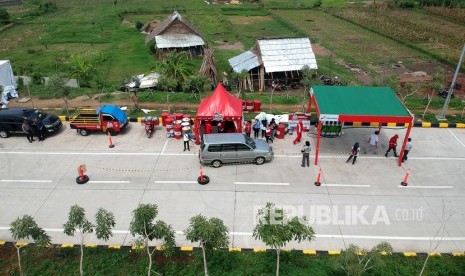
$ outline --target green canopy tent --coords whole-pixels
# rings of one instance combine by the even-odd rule
[[[310,113],[313,105],[319,119],[317,129],[318,129],[317,142],[315,154],[315,165],[318,165],[318,158],[322,124],[325,120],[340,122],[361,122],[378,123],[380,128],[383,123],[402,123],[408,126],[399,157],[398,164],[400,167],[404,151],[413,123],[413,116],[405,106],[399,100],[392,89],[388,87],[366,87],[326,86],[313,86],[310,92],[309,104],[307,109]]]

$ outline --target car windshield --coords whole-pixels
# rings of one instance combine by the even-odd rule
[[[45,114],[39,110],[29,110],[25,112],[25,117],[32,121],[35,118],[43,119],[45,116]]]
[[[248,137],[244,137],[246,138],[245,142],[246,140],[246,144],[250,146],[251,148],[256,149],[256,145],[254,141],[250,138]]]

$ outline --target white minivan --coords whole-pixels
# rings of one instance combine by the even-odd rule
[[[271,161],[273,158],[273,151],[271,146],[270,146],[263,140],[258,139],[254,140],[240,133],[221,133],[217,134],[205,134],[203,137],[203,142],[200,148],[199,157],[201,164],[211,165],[216,168],[220,167],[224,164],[228,163],[249,162],[254,162],[259,165],[263,164],[267,161]]]

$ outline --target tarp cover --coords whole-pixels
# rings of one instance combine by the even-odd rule
[[[242,100],[234,97],[222,86],[223,85],[219,83],[212,95],[204,99],[202,99],[195,118],[200,118],[211,119],[217,114],[226,118],[229,117],[242,117]]]
[[[126,113],[119,108],[118,106],[112,105],[104,105],[99,109],[97,109],[97,112],[100,113],[104,113],[109,114],[113,116],[120,122],[123,124],[125,124],[126,123],[128,119]]]
[[[9,60],[0,60],[0,85],[4,87],[7,86],[13,86],[15,89],[17,86],[12,69],[11,65]]]

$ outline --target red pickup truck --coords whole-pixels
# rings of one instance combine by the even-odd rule
[[[126,127],[129,121],[126,114],[119,107],[112,105],[104,105],[99,108],[95,109],[80,109],[76,111],[76,113],[71,116],[70,121],[70,125],[71,129],[76,129],[82,136],[86,136],[92,131],[101,131],[115,135],[119,132]]]

